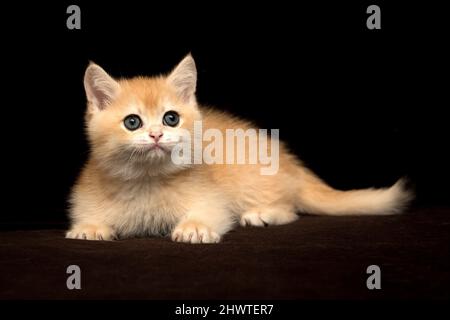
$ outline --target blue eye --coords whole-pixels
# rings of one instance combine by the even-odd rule
[[[163,117],[163,123],[164,125],[174,127],[179,123],[180,117],[178,113],[174,111],[169,111],[165,113]]]
[[[142,122],[141,118],[137,115],[131,114],[133,115],[128,115],[124,120],[124,125],[128,130],[133,131],[134,131],[142,127]]]

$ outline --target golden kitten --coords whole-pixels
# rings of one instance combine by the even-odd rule
[[[194,59],[188,54],[168,76],[114,80],[98,65],[90,64],[85,72],[84,84],[87,96],[86,128],[91,148],[90,157],[72,192],[70,215],[72,225],[65,237],[74,239],[103,240],[139,236],[171,234],[171,239],[178,242],[201,243],[215,243],[238,222],[244,226],[258,226],[286,224],[297,219],[297,212],[328,215],[383,215],[399,213],[413,196],[405,190],[402,180],[390,188],[341,191],[333,189],[318,178],[280,144],[277,170],[276,174],[261,174],[262,164],[210,164],[204,163],[176,164],[170,155],[177,144],[186,140],[186,132],[194,134],[194,124],[201,121],[203,130],[216,129],[223,133],[228,129],[251,129],[251,124],[224,113],[198,106],[195,95],[197,75]],[[267,150],[277,152],[268,139]],[[251,148],[248,141],[245,148]]]

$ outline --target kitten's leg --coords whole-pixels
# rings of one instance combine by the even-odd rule
[[[97,224],[74,224],[71,228],[66,234],[66,238],[73,239],[96,240],[112,240],[116,238],[116,236],[112,228],[105,225]]]
[[[202,203],[196,206],[189,211],[176,226],[173,231],[171,237],[172,240],[177,242],[196,243],[216,243],[220,241],[222,235],[231,229],[233,222],[232,215],[224,208],[226,207],[220,205],[220,201],[212,202],[202,201]],[[214,207],[212,207],[207,203],[215,203]]]
[[[260,208],[256,208],[245,212],[241,215],[240,222],[241,226],[257,226],[261,227],[271,225],[277,225],[286,224],[295,221],[298,217],[293,207],[286,205],[277,205],[275,206],[271,206]]]

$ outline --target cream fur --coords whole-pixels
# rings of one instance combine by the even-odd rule
[[[227,129],[247,129],[253,127],[250,123],[224,113],[198,106],[195,98],[196,70],[193,58],[189,55],[167,77],[137,78],[116,81],[98,66],[92,63],[86,71],[85,84],[88,101],[86,116],[87,131],[92,150],[90,157],[73,189],[70,201],[71,205],[70,214],[72,225],[66,236],[70,238],[94,240],[107,240],[139,236],[170,234],[174,241],[196,243],[216,242],[238,222],[242,225],[263,226],[289,223],[297,219],[297,212],[301,211],[313,214],[336,215],[379,215],[399,213],[412,197],[401,181],[390,188],[343,191],[332,189],[302,165],[299,160],[280,145],[280,167],[277,174],[269,176],[260,175],[260,165],[174,165],[167,152],[160,150],[147,151],[143,146],[151,140],[148,135],[149,130],[159,130],[163,133],[162,142],[169,149],[176,143],[184,139],[177,128],[163,126],[160,119],[167,110],[176,110],[181,116],[180,127],[191,131],[194,120],[203,120],[203,128],[217,128],[223,132]],[[124,128],[123,119],[130,114],[138,114],[145,124],[141,129],[131,132]]]

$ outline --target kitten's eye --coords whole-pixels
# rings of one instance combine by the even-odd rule
[[[133,131],[138,129],[142,126],[142,122],[139,116],[132,114],[133,115],[128,115],[124,120],[124,125],[128,130]]]
[[[163,117],[163,124],[167,126],[175,127],[179,122],[179,120],[180,118],[178,113],[174,111],[169,111],[165,113]]]

